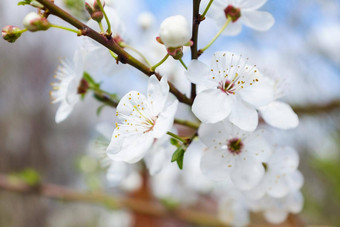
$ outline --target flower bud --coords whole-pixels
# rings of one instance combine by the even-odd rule
[[[102,20],[103,16],[103,14],[97,2],[97,0],[85,0],[85,7],[88,12],[93,20],[100,22]],[[105,2],[103,0],[100,0],[104,8]]]
[[[188,23],[185,17],[181,16],[182,15],[179,15],[175,16],[169,17],[163,21],[160,27],[160,32],[159,41],[169,48],[170,47],[174,48],[176,47],[180,47],[186,45],[190,45],[191,31]]]
[[[141,13],[138,17],[138,24],[143,30],[147,30],[151,28],[153,26],[155,19],[153,15],[154,14],[152,14],[148,12],[143,12],[145,13]]]
[[[15,42],[21,35],[22,34],[22,30],[18,27],[9,25],[7,26],[5,26],[2,30],[2,37],[7,41],[11,43]]]
[[[46,30],[50,28],[50,24],[47,19],[38,14],[34,12],[30,12],[32,13],[27,14],[23,21],[23,24],[26,29],[32,32],[40,31],[42,30]]]

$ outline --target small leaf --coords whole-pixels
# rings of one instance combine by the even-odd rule
[[[174,153],[173,153],[172,157],[171,162],[177,161],[178,157],[179,157],[181,152],[182,152],[183,148],[182,147],[178,147]]]
[[[29,5],[30,4],[32,0],[24,0],[19,2],[18,3],[17,5],[19,6],[20,5]]]
[[[184,168],[183,167],[183,161],[184,157],[185,149],[184,149],[181,147],[179,147],[174,153],[172,157],[171,162],[172,162],[176,161],[180,169]]]
[[[99,86],[94,80],[91,76],[90,74],[85,71],[84,73],[83,71],[83,78],[91,85],[96,86],[94,87],[99,87]]]
[[[106,105],[107,104],[104,104],[98,107],[96,112],[97,116],[99,116],[102,110]]]
[[[178,167],[181,169],[183,169],[183,165],[184,155],[185,150],[181,150],[184,151],[180,153],[180,155],[177,160]]]

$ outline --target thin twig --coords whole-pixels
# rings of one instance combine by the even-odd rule
[[[155,74],[159,80],[161,76],[153,71],[146,65],[141,62],[128,53],[122,48],[110,37],[108,37],[97,32],[86,25],[65,11],[56,5],[52,2],[48,0],[36,0],[40,3],[47,9],[49,13],[54,15],[60,18],[69,23],[80,30],[82,31],[81,35],[87,36],[91,38],[109,49],[118,55],[118,60],[124,64],[128,64],[136,68],[145,74],[149,76]],[[181,102],[192,106],[192,100],[178,90],[173,84],[169,82],[170,90],[177,98]]]

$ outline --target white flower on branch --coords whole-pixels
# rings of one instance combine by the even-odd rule
[[[274,224],[278,224],[283,222],[287,217],[290,212],[294,214],[298,213],[302,210],[303,206],[303,201],[304,201],[302,193],[299,191],[293,191],[281,198],[276,198],[268,196],[263,197],[262,199],[258,200],[252,202],[252,210],[256,212],[259,211],[263,211],[265,219],[269,222]]]
[[[268,0],[215,0],[212,5],[208,12],[208,16],[211,16],[217,23],[220,28],[226,23],[228,17],[231,18],[231,22],[228,26],[224,31],[223,34],[228,35],[236,35],[240,33],[242,29],[242,24],[256,30],[261,31],[265,31],[271,28],[275,21],[272,15],[268,12],[258,11],[259,8],[265,4]]]
[[[50,24],[48,20],[40,15],[34,12],[29,12],[31,13],[27,14],[23,20],[23,24],[26,29],[32,32],[40,31],[49,29],[51,25]]]
[[[147,96],[144,95],[136,91],[131,91],[122,98],[117,107],[117,115],[121,123],[116,123],[116,127],[113,133],[109,147],[107,149],[108,156],[112,159],[118,161],[122,161],[130,163],[134,163],[143,158],[152,145],[155,139],[158,139],[162,137],[171,129],[178,104],[178,100],[173,97],[169,92],[169,87],[165,78],[164,77],[159,81],[154,75],[149,78]]]
[[[275,147],[272,155],[266,164],[266,172],[260,184],[246,194],[253,199],[259,199],[267,193],[270,197],[281,198],[294,191],[298,191],[302,187],[303,183],[303,176],[297,169],[299,162],[299,157],[296,151],[289,147]]]
[[[260,74],[256,66],[250,66],[242,59],[241,55],[237,55],[229,52],[216,52],[213,57],[211,63],[211,68],[197,60],[193,60],[188,67],[187,76],[190,81],[198,85],[202,85],[204,90],[198,94],[194,101],[192,108],[193,113],[203,122],[208,123],[215,123],[227,119],[245,131],[251,131],[255,130],[258,124],[258,116],[256,108],[269,104],[274,98],[274,89],[269,78],[267,78]]]
[[[83,76],[83,65],[84,65],[82,52],[78,51],[74,55],[73,62],[67,61],[62,61],[56,73],[55,78],[59,80],[59,82],[51,84],[53,89],[50,93],[52,103],[56,103],[60,102],[60,105],[57,111],[55,119],[56,122],[59,123],[67,118],[72,111],[77,102],[80,100],[80,94],[85,93],[88,86],[87,82],[84,80],[82,80]]]
[[[180,15],[176,15],[176,16],[169,17],[165,19],[162,23],[160,27],[160,31],[159,36],[160,40],[166,47],[170,48],[174,48],[181,47],[186,45],[190,45],[191,31],[189,24],[184,16]]]
[[[272,85],[274,89],[274,98],[275,100],[267,105],[259,107],[258,110],[261,116],[265,122],[274,127],[276,127],[282,129],[288,129],[295,128],[298,126],[299,122],[298,116],[288,104],[280,101],[276,101],[276,99],[280,98],[284,94],[284,90],[282,87],[281,81],[279,80],[271,80]]]
[[[255,133],[244,132],[234,125],[228,122],[214,124],[202,124],[199,129],[199,138],[208,148],[201,160],[201,169],[203,173],[214,180],[221,181],[230,179],[236,187],[242,190],[249,190],[255,187],[261,180],[265,172],[262,162],[267,162],[271,154],[271,149],[261,135],[261,132],[253,132]]]

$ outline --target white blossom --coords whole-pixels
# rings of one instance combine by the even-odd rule
[[[215,123],[227,119],[234,124],[246,131],[252,131],[256,129],[258,122],[258,116],[256,108],[269,104],[274,98],[274,90],[269,78],[267,78],[260,74],[256,66],[250,66],[243,60],[241,56],[228,52],[216,52],[212,59],[210,68],[203,63],[197,60],[193,60],[189,65],[187,73],[188,78],[191,82],[202,86],[204,90],[198,94],[194,101],[192,108],[193,113],[203,122],[208,123]]]
[[[215,0],[212,5],[208,12],[208,16],[211,16],[217,23],[220,28],[227,22],[227,17],[231,17],[232,21],[224,31],[223,33],[226,35],[236,35],[240,33],[242,29],[242,24],[253,29],[260,31],[265,31],[271,28],[275,21],[273,17],[270,13],[262,11],[258,11],[259,8],[265,4],[268,0]]]
[[[43,30],[47,30],[50,26],[50,24],[47,19],[43,17],[35,12],[31,12],[27,14],[23,20],[23,24],[26,29],[32,32]]]
[[[284,89],[281,81],[272,79],[272,80],[268,81],[272,84],[274,91],[274,101],[273,101],[266,105],[257,108],[261,116],[265,122],[274,127],[276,127],[282,129],[290,129],[295,128],[299,125],[299,120],[297,115],[290,106],[286,103],[281,101],[277,101],[280,97],[284,95]]]
[[[180,15],[175,15],[177,16],[172,16],[165,19],[162,23],[160,27],[160,34],[159,32],[161,42],[163,42],[166,47],[170,47],[174,48],[183,46],[187,44],[190,40],[191,36],[191,32],[189,24],[184,16]]]
[[[257,211],[263,211],[264,213],[265,219],[269,222],[274,224],[278,224],[284,221],[287,217],[290,212],[294,214],[298,213],[302,210],[303,206],[303,201],[304,201],[302,193],[299,191],[294,191],[281,198],[277,198],[266,196],[259,200],[253,201],[253,205],[252,210]]]
[[[254,199],[258,199],[267,194],[272,197],[281,198],[285,196],[291,192],[298,191],[302,187],[303,183],[303,176],[297,169],[299,162],[299,157],[296,151],[290,147],[275,147],[272,155],[266,164],[266,172],[263,179],[261,181],[255,188],[250,191],[246,193],[249,197]]]
[[[208,148],[203,155],[201,161],[201,169],[203,173],[214,180],[221,181],[230,179],[236,187],[242,190],[249,190],[255,187],[261,180],[265,172],[263,164],[261,164],[269,159],[271,153],[271,149],[261,135],[261,132],[257,132],[251,133],[240,130],[239,128],[228,122],[221,122],[216,124],[202,124],[199,129],[199,138]]]
[[[78,94],[78,89],[83,76],[83,56],[80,51],[76,51],[73,58],[73,62],[67,61],[62,60],[60,65],[55,75],[55,78],[60,81],[52,84],[53,89],[50,93],[52,103],[61,103],[57,111],[55,119],[56,122],[59,123],[67,118],[72,111],[77,102],[80,100],[80,94]]]
[[[158,139],[162,137],[171,129],[173,122],[175,113],[177,109],[178,100],[169,94],[169,88],[167,81],[164,77],[159,81],[154,75],[149,78],[147,97],[136,91],[131,91],[122,98],[118,105],[116,114],[121,122],[116,124],[116,127],[113,133],[109,147],[107,149],[108,156],[112,159],[118,161],[122,161],[130,163],[134,163],[143,158],[152,145],[155,139]]]

